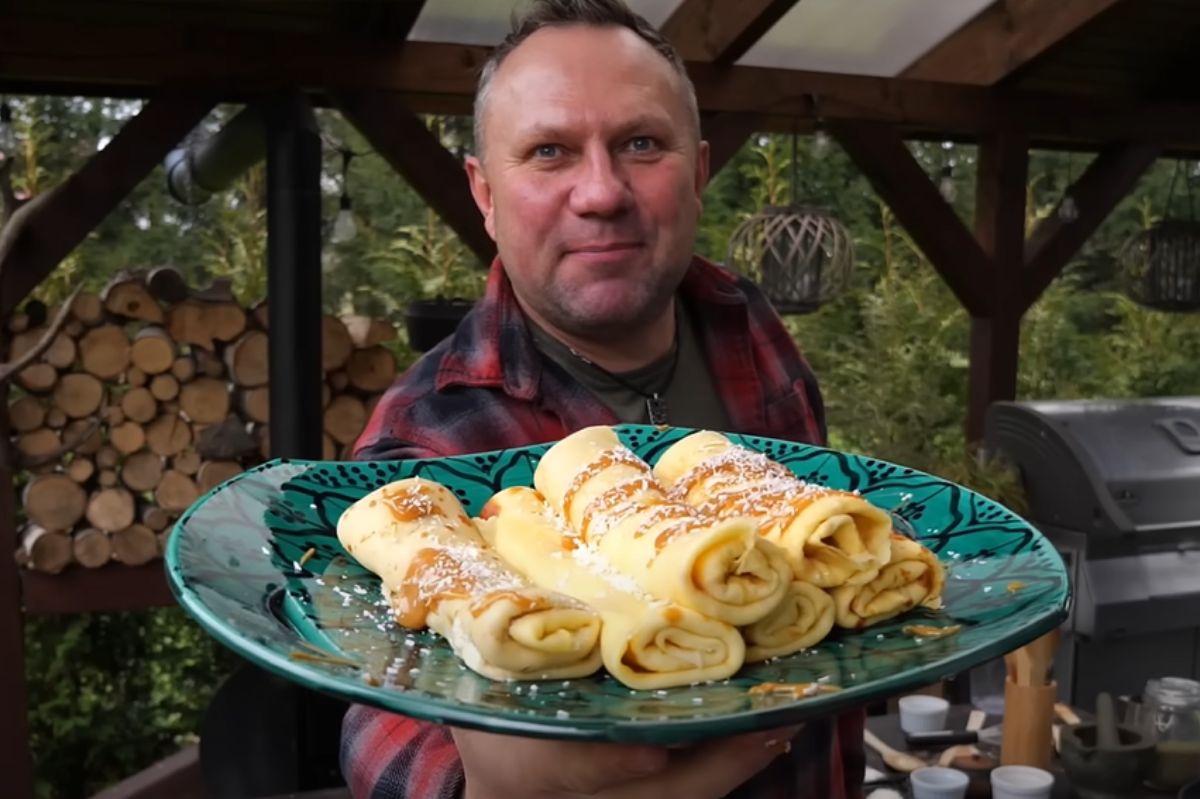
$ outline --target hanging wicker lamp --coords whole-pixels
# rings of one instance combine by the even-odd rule
[[[1124,292],[1137,303],[1156,310],[1180,312],[1200,310],[1200,221],[1181,219],[1165,219],[1157,224],[1132,236],[1123,246],[1119,254],[1121,280]]]
[[[854,262],[853,245],[847,229],[834,215],[822,209],[804,206],[768,206],[738,227],[731,236],[726,263],[730,268],[756,282],[780,314],[804,314],[813,312],[848,289]]]

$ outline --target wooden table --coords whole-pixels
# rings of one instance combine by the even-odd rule
[[[868,717],[866,726],[886,743],[899,750],[907,750],[904,735],[900,729],[898,714]],[[1060,764],[1056,758],[1051,767],[1056,779],[1051,799],[1069,799],[1075,795]],[[963,730],[970,712],[969,706],[951,706],[947,722],[948,729]],[[973,775],[968,797],[991,797],[990,786],[985,775]],[[1174,799],[1177,793],[1158,791],[1145,788],[1128,799]],[[868,796],[875,787],[893,788],[906,797],[911,797],[907,779],[901,779],[897,782],[882,783],[877,786],[868,786],[865,792]],[[899,776],[884,765],[878,754],[867,748],[867,765],[891,776]],[[941,750],[929,752],[912,752],[933,762]],[[1000,723],[1000,718],[990,717],[984,725],[985,729]]]

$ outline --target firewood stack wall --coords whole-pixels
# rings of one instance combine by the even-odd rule
[[[214,486],[269,457],[268,314],[265,302],[245,309],[223,283],[193,292],[175,270],[161,268],[119,275],[99,294],[78,293],[67,309],[43,308],[34,302],[9,320],[10,364],[29,352],[58,326],[43,353],[15,375],[10,393],[11,445],[22,480],[18,486],[22,524],[15,555],[22,567],[55,574],[69,567],[98,568],[112,561],[138,566],[160,556],[172,523],[188,506]],[[397,335],[389,323],[360,316],[341,318],[323,316],[324,459],[346,458],[375,403],[396,376],[397,363],[386,343]]]

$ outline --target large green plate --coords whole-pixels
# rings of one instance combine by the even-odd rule
[[[342,511],[367,492],[395,479],[417,475],[449,485],[471,513],[503,486],[528,485],[544,445],[440,459],[353,463],[276,460],[231,479],[202,498],[178,522],[165,552],[169,582],[183,607],[213,636],[249,660],[302,685],[347,699],[442,723],[508,733],[558,738],[671,743],[792,723],[874,701],[964,671],[1048,632],[1065,618],[1070,589],[1063,561],[1047,540],[1023,520],[970,490],[902,466],[816,447],[755,437],[731,437],[782,462],[803,479],[859,492],[893,514],[898,526],[933,549],[949,568],[942,612],[914,611],[893,622],[852,634],[836,633],[812,651],[744,667],[732,680],[661,691],[631,691],[608,676],[552,682],[494,682],[465,669],[445,642],[432,633],[409,633],[392,623],[374,577],[351,560],[335,537],[335,525]],[[625,443],[650,463],[688,430],[625,425],[617,429]],[[840,686],[840,691],[798,700],[788,695],[749,693],[759,683],[804,683],[819,680]],[[909,623],[962,626],[956,635],[922,639],[902,630]]]

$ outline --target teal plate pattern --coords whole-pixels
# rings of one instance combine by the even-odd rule
[[[1071,594],[1062,558],[1039,532],[1003,507],[963,487],[902,466],[827,449],[759,437],[732,435],[732,439],[784,464],[802,479],[860,493],[892,514],[898,528],[930,547],[948,567],[942,611],[917,610],[862,632],[836,631],[813,650],[745,667],[727,681],[655,691],[632,691],[605,674],[565,681],[497,682],[468,671],[437,634],[404,630],[392,622],[375,577],[346,554],[334,534],[339,515],[359,497],[388,482],[415,475],[447,484],[472,514],[498,489],[529,484],[544,445],[429,460],[363,462],[273,461],[235,477],[212,490],[180,518],[164,552],[169,584],[183,607],[215,638],[256,664],[307,687],[349,700],[436,722],[496,732],[562,739],[672,743],[792,724],[891,696],[969,669],[1050,631],[1064,620]],[[631,425],[616,428],[623,441],[648,463],[690,430]],[[797,684],[817,681],[839,686],[839,691],[798,699],[788,693],[750,692],[761,683]],[[902,629],[909,624],[962,627],[955,635],[924,638]]]

